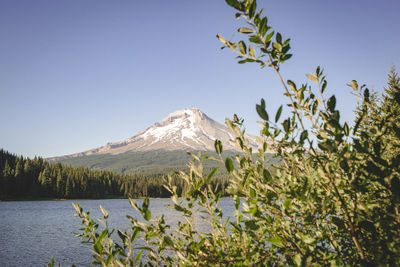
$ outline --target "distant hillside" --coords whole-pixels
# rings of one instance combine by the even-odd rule
[[[154,151],[131,152],[115,155],[109,154],[93,155],[68,158],[60,160],[61,163],[75,167],[81,166],[91,168],[89,169],[108,170],[119,173],[132,174],[134,173],[139,174],[166,174],[175,170],[185,170],[188,163],[191,158],[186,151],[178,150],[172,151],[156,150]],[[233,151],[224,151],[223,157],[232,157],[239,152]],[[206,167],[216,166],[218,163],[211,161],[207,161]],[[217,156],[215,152],[209,152],[208,154],[215,157]],[[278,161],[270,159],[270,163]]]

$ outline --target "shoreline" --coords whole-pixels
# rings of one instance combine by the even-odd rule
[[[77,200],[89,200],[116,199],[124,199],[128,200],[128,198],[122,197],[106,197],[102,198],[10,198],[0,199],[0,202],[4,202],[23,201],[58,201]],[[149,199],[168,199],[171,197],[149,197]],[[145,199],[145,197],[136,197],[138,198],[133,198],[136,199]]]

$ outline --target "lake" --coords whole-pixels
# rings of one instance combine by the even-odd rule
[[[130,224],[125,214],[139,219],[140,215],[131,207],[128,200],[122,199],[108,199],[106,200],[73,200],[51,201],[28,201],[0,202],[0,266],[46,266],[52,257],[63,266],[69,266],[73,263],[77,266],[89,266],[92,259],[89,245],[80,243],[80,239],[72,234],[78,232],[81,227],[80,218],[74,217],[75,211],[71,203],[79,203],[85,211],[92,210],[92,218],[103,218],[98,206],[101,204],[110,214],[109,222],[110,226],[127,230]],[[172,202],[168,199],[150,199],[150,208],[153,216],[164,214],[167,222],[175,225],[182,217],[164,206]],[[224,198],[219,202],[224,211],[224,216],[233,216],[234,204],[232,198]],[[199,228],[206,230],[208,226],[204,224]],[[141,204],[142,200],[136,200]]]

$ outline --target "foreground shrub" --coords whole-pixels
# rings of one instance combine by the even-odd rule
[[[226,119],[227,126],[238,135],[235,141],[241,152],[236,157],[223,159],[221,155],[223,148],[220,141],[215,140],[215,148],[220,158],[213,158],[205,155],[194,155],[188,172],[179,172],[188,189],[183,198],[179,198],[176,188],[168,178],[166,188],[173,194],[171,208],[180,213],[183,218],[176,229],[170,229],[163,216],[152,218],[147,198],[141,207],[131,198],[129,203],[143,216],[140,221],[128,216],[133,226],[125,231],[117,230],[121,243],[115,243],[111,238],[113,231],[107,227],[108,212],[101,208],[104,217],[102,230],[78,204],[74,205],[84,227],[80,235],[83,240],[92,244],[95,262],[104,266],[121,266],[137,264],[183,266],[265,265],[270,266],[286,265],[290,266],[321,265],[400,265],[400,218],[399,211],[400,189],[399,171],[400,155],[399,151],[400,141],[400,85],[398,75],[392,69],[387,87],[382,99],[354,80],[349,83],[354,95],[360,100],[354,125],[340,120],[340,112],[336,109],[336,96],[324,97],[328,82],[321,68],[317,67],[315,73],[307,74],[312,84],[299,86],[290,80],[285,81],[280,72],[280,65],[290,58],[290,40],[272,30],[267,20],[257,8],[256,1],[226,0],[228,4],[237,10],[236,17],[244,19],[247,26],[239,28],[239,32],[247,36],[247,41],[231,42],[217,35],[223,46],[238,54],[239,63],[252,62],[271,69],[281,81],[284,94],[287,98],[289,110],[283,110],[286,106],[282,105],[273,116],[268,115],[266,102],[262,99],[256,108],[261,120],[262,129],[259,138],[260,147],[256,152],[247,145],[243,129],[243,121],[235,115],[232,120]],[[235,203],[234,219],[223,220],[223,211],[218,206],[221,195],[210,184],[219,167],[208,173],[203,173],[203,163],[208,160],[219,161],[231,175],[229,190]],[[268,169],[264,157],[271,148],[282,162]],[[196,220],[207,220],[210,224],[210,231],[206,233],[197,231],[195,225]],[[285,118],[281,119],[281,114],[290,114]]]

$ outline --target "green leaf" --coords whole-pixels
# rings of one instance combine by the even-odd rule
[[[280,33],[278,32],[276,35],[276,42],[281,45],[282,45],[282,37]]]
[[[219,168],[219,166],[218,166],[214,168],[207,177],[206,180],[207,183],[209,183],[211,179],[215,174],[218,170]]]
[[[300,138],[300,142],[302,145],[307,138],[308,136],[308,132],[309,131],[305,130],[301,133]]]
[[[239,137],[238,136],[235,140],[235,142],[242,150],[244,146],[243,140]]]
[[[364,100],[368,103],[370,103],[370,97],[369,90],[367,87],[364,91]]]
[[[356,122],[353,130],[353,134],[355,134],[357,131],[362,121],[363,117],[364,116],[360,116]]]
[[[149,221],[151,217],[151,213],[149,209],[146,209],[144,212],[143,218],[147,221]]]
[[[262,97],[260,104],[263,109],[265,109],[266,106],[265,101]]]
[[[264,36],[267,30],[267,17],[265,17],[260,21],[259,26],[259,30],[260,34]]]
[[[321,71],[320,66],[317,66],[316,70],[316,74],[319,78],[320,74],[322,74]]]
[[[277,51],[281,51],[282,49],[282,45],[278,43],[272,43],[272,45]]]
[[[250,188],[250,198],[254,198],[256,195],[256,193],[254,189],[252,188]]]
[[[251,36],[250,35],[249,40],[250,42],[258,44],[262,44],[262,43],[261,39],[257,36],[253,36],[255,35]]]
[[[321,93],[323,94],[327,86],[327,82],[328,81],[324,80],[321,87]]]
[[[47,267],[53,267],[54,265],[54,259],[52,256],[49,264],[47,264]]]
[[[253,17],[254,17],[256,9],[256,1],[254,0],[251,5],[249,9],[249,16],[251,20]]]
[[[216,139],[214,143],[215,150],[218,155],[222,155],[221,154],[223,150],[222,142],[220,140]]]
[[[234,197],[235,207],[237,209],[239,209],[240,205],[240,200],[239,196],[235,195]]]
[[[273,31],[271,31],[265,38],[265,42],[270,42],[275,32]]]
[[[290,129],[290,118],[289,118],[285,120],[282,125],[283,125],[285,132],[288,132]]]
[[[239,47],[239,51],[244,55],[248,54],[247,53],[247,48],[245,43],[243,42],[245,41],[239,41],[238,45]]]
[[[164,236],[163,241],[168,245],[172,247],[174,246],[174,244],[170,237],[168,236]]]
[[[289,59],[294,55],[291,54],[287,54],[283,56],[283,60],[285,60],[285,61]]]
[[[241,10],[241,6],[239,2],[240,1],[234,0],[226,0],[226,3],[230,6],[238,10],[243,11]]]
[[[251,46],[249,46],[249,56],[253,57],[254,59],[255,55],[255,51],[253,47]]]
[[[283,46],[281,53],[282,51],[282,54],[286,54],[290,49],[290,45],[285,45],[287,46]]]
[[[265,182],[267,182],[271,180],[272,178],[271,174],[270,174],[269,170],[265,169],[263,171],[263,175]]]
[[[245,222],[246,227],[252,230],[256,230],[260,228],[259,224],[258,226],[255,220],[248,220],[246,221]]]
[[[331,151],[332,149],[332,145],[329,143],[325,142],[323,143],[318,143],[318,146],[321,150],[326,151]]]
[[[108,229],[106,229],[108,228],[104,229],[98,238],[98,240],[99,242],[106,237],[108,233]]]
[[[118,235],[123,242],[124,243],[126,242],[124,241],[128,238],[127,237],[122,231],[118,229],[117,232]]]
[[[308,235],[304,235],[302,238],[302,239],[306,244],[310,244],[314,243],[316,239]]]
[[[93,245],[93,247],[96,253],[97,252],[98,254],[102,254],[103,250],[103,248],[100,242],[98,241],[100,240],[96,241]]]
[[[238,32],[246,34],[254,33],[254,30],[253,30],[249,28],[243,27],[244,28],[240,28],[239,27]]]
[[[343,129],[346,136],[349,136],[349,127],[347,123],[347,121],[344,125]]]
[[[233,170],[234,169],[232,160],[230,158],[226,158],[225,162],[225,166],[228,172],[232,172]]]
[[[133,266],[136,266],[136,264],[140,259],[143,253],[143,250],[140,250],[140,251],[135,258],[133,264]]]
[[[184,213],[185,209],[185,207],[184,209],[181,205],[175,204],[174,207],[175,210],[182,212],[183,211]]]
[[[148,209],[149,205],[149,198],[146,198],[143,200],[141,212],[143,217],[146,221],[150,220],[151,214],[150,210]]]
[[[144,210],[148,209],[149,205],[149,198],[146,197],[143,201],[142,206],[142,210]]]
[[[277,123],[281,115],[283,106],[281,105],[278,109],[276,114],[275,117],[275,123]]]
[[[293,257],[293,261],[297,266],[301,266],[302,260],[300,254],[298,254]]]
[[[111,262],[112,258],[113,260],[113,256],[111,253],[107,258],[105,262],[106,266],[109,266]]]
[[[286,199],[284,203],[284,206],[286,210],[289,210],[291,206],[292,200],[293,199]]]
[[[283,247],[282,238],[277,236],[276,237],[272,237],[267,240],[269,244],[279,247]]]
[[[269,119],[268,113],[266,112],[265,107],[265,103],[264,99],[261,99],[261,103],[259,106],[257,103],[256,108],[256,110],[258,114],[263,120],[268,121]]]
[[[268,113],[267,113],[265,109],[263,109],[260,105],[256,105],[256,110],[258,114],[263,120],[268,121],[269,119]]]
[[[328,100],[327,102],[328,110],[333,113],[335,111],[336,101],[335,95],[332,95]]]
[[[239,224],[232,222],[230,222],[230,225],[234,227],[239,233],[242,233],[243,231],[242,226]]]

